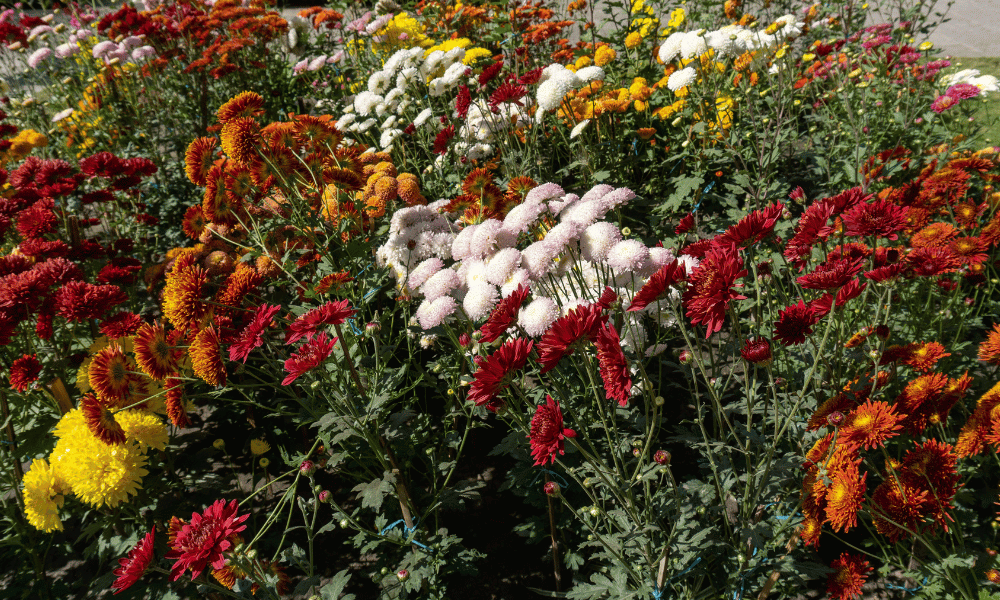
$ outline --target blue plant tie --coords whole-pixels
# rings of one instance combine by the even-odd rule
[[[348,325],[349,324],[352,331],[355,335],[363,335],[363,330],[359,329],[355,322],[355,318],[350,316],[347,320]]]
[[[388,525],[380,531],[380,535],[385,536],[387,532],[393,529],[398,525],[403,525],[403,538],[407,539],[416,532],[416,529],[419,524],[419,518],[415,519],[412,527],[407,527],[404,520],[400,519]],[[410,540],[410,543],[419,547],[426,551],[433,553],[433,550],[424,544],[414,539],[415,540]]]
[[[700,563],[702,559],[701,557],[697,557],[686,569],[676,575],[672,576],[668,581],[672,581],[681,577],[685,575],[691,571],[694,567]]]
[[[899,586],[889,583],[885,583],[886,589],[891,589],[900,590],[915,595],[918,590],[922,589],[923,585],[927,583],[928,578],[924,576],[922,583],[914,588],[910,588],[903,586]]]
[[[633,139],[632,143],[633,155],[638,155],[637,144],[637,140]]]
[[[709,182],[707,186],[703,189],[703,193],[707,193],[715,186],[716,182],[715,180]]]
[[[652,598],[654,600],[662,600],[664,588],[660,588],[655,584],[653,585]]]
[[[536,483],[543,473],[547,473],[559,479],[559,481],[564,488],[568,488],[569,484],[567,480],[558,473],[548,469],[543,468],[539,470],[539,472],[533,480],[531,485],[534,485]]]

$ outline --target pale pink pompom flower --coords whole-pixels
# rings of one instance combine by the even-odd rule
[[[500,250],[487,260],[486,280],[490,283],[496,285],[503,285],[516,269],[520,266],[521,260],[521,252],[514,248],[505,248]]]
[[[552,323],[560,317],[560,311],[558,306],[551,298],[545,297],[538,297],[526,306],[521,309],[518,318],[518,323],[530,337],[538,337],[544,334]]]
[[[419,264],[416,268],[411,271],[407,280],[407,286],[412,290],[416,290],[433,275],[439,271],[444,267],[444,262],[440,259],[436,257],[432,257],[425,260]]]
[[[27,65],[33,69],[37,69],[42,62],[50,57],[53,53],[51,49],[47,47],[42,47],[32,53],[27,60]]]
[[[583,259],[593,262],[601,262],[606,260],[611,248],[621,241],[622,237],[619,228],[611,223],[603,221],[589,226],[581,237],[580,242],[581,255]]]
[[[640,270],[644,265],[649,255],[649,251],[647,247],[638,240],[623,240],[611,248],[607,258],[607,264],[616,271],[623,272],[632,272]]]
[[[421,286],[419,291],[424,295],[426,299],[432,301],[449,294],[454,289],[460,286],[461,282],[457,273],[451,269],[442,269],[433,275]]]
[[[431,301],[425,299],[416,312],[417,319],[421,327],[425,330],[431,329],[439,325],[450,315],[456,310],[457,302],[450,296],[443,296]]]
[[[552,198],[557,198],[566,194],[563,188],[556,184],[551,182],[540,185],[534,188],[528,192],[523,203],[530,204],[537,204]]]
[[[499,291],[496,286],[484,282],[470,286],[468,291],[463,301],[463,307],[468,317],[474,321],[481,320],[490,314],[499,298]]]

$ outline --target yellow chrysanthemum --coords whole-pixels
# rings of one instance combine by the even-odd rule
[[[138,443],[140,452],[145,452],[150,447],[160,450],[164,450],[168,439],[167,427],[161,418],[154,414],[145,410],[133,409],[116,413],[115,418],[124,431],[128,439],[134,440]]]
[[[595,65],[602,67],[605,66],[615,59],[617,55],[615,50],[609,46],[600,46],[596,51],[594,61]]]
[[[475,47],[467,50],[462,62],[466,65],[471,65],[482,59],[486,58],[488,59],[492,57],[493,53],[487,49],[478,47]]]
[[[425,49],[424,58],[428,57],[432,52],[436,51],[447,52],[455,48],[467,48],[473,44],[469,38],[456,38],[454,39],[450,39],[438,44]]]
[[[676,29],[685,22],[685,12],[683,8],[677,8],[671,12],[669,20],[667,26],[672,29]]]
[[[250,443],[250,450],[253,455],[258,456],[266,453],[270,450],[270,446],[265,440],[261,439],[253,439]]]
[[[426,29],[422,23],[406,12],[397,13],[377,34],[380,40],[372,45],[384,49],[407,48],[416,46],[425,47],[434,44],[424,33]]]
[[[26,517],[31,525],[44,532],[50,532],[63,529],[62,523],[58,513],[64,501],[63,494],[69,489],[67,484],[56,469],[51,468],[45,459],[34,459],[29,470],[23,477],[24,491],[23,493]]]
[[[627,36],[624,42],[625,48],[631,49],[637,46],[641,43],[643,38],[642,34],[638,31],[634,31]]]
[[[53,432],[59,440],[50,457],[52,468],[61,474],[72,491],[83,501],[95,507],[107,505],[113,508],[136,493],[141,486],[141,479],[149,472],[145,469],[146,457],[136,442],[129,440],[120,445],[109,445],[96,438],[88,427],[81,409],[76,409],[63,416]]]

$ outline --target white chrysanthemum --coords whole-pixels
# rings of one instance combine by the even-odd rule
[[[422,335],[419,340],[419,345],[424,349],[428,349],[434,346],[437,340],[438,336],[436,335]]]
[[[52,118],[52,122],[55,123],[71,116],[75,112],[73,108],[67,108],[55,114]]]
[[[460,286],[461,282],[457,273],[451,269],[442,269],[430,277],[421,287],[419,291],[423,294],[426,299],[432,301],[447,295],[454,289]]]
[[[559,307],[551,298],[545,297],[537,297],[530,303],[521,309],[518,318],[518,323],[530,337],[539,337],[545,333],[549,327],[560,315]]]
[[[683,253],[678,259],[679,264],[684,268],[687,276],[691,276],[695,270],[700,266],[700,260],[692,256]]]
[[[605,78],[605,72],[603,68],[599,66],[592,65],[580,69],[576,72],[576,76],[584,83],[588,83],[594,81],[603,81]]]
[[[718,30],[709,32],[705,36],[706,43],[715,52],[715,57],[720,58],[733,55],[737,47],[736,40],[736,35],[741,28],[740,26],[734,24],[722,28]]]
[[[490,283],[496,285],[503,285],[520,265],[521,259],[521,253],[515,248],[503,248],[487,259],[486,280]]]
[[[400,99],[404,97],[405,93],[404,91],[397,88],[392,88],[386,96],[384,101],[387,107],[388,107],[392,110],[397,110],[400,102]]]
[[[609,252],[606,260],[608,265],[616,271],[623,272],[630,272],[639,270],[647,259],[649,254],[648,248],[638,240],[629,239],[621,241],[613,246]]]
[[[671,74],[668,79],[667,86],[670,91],[676,91],[693,83],[697,78],[697,71],[691,67],[686,67]]]
[[[686,34],[683,32],[674,32],[664,40],[658,51],[658,58],[665,64],[671,62],[679,56],[681,51],[681,44]]]
[[[551,182],[543,184],[532,189],[527,193],[524,202],[526,204],[536,204],[548,199],[560,197],[565,195],[565,191],[557,184]]]
[[[547,203],[548,211],[553,215],[559,215],[562,211],[578,202],[580,196],[570,193],[558,198],[549,199]]]
[[[600,200],[600,204],[605,213],[612,210],[633,200],[636,196],[634,192],[627,188],[617,188],[602,196]]]
[[[472,224],[465,227],[455,238],[451,250],[454,260],[459,261],[464,260],[471,255],[470,246],[475,230],[479,226],[476,224]]]
[[[563,221],[556,225],[546,233],[543,242],[549,246],[553,255],[563,252],[566,247],[580,238],[584,231],[586,226],[580,223],[573,221]]]
[[[606,260],[611,249],[622,240],[620,229],[614,224],[602,221],[589,226],[581,237],[580,242],[581,255],[583,259],[593,262],[602,262]]]
[[[571,222],[576,223],[583,227],[588,227],[599,219],[604,213],[599,201],[591,201],[587,202],[579,201],[560,212],[560,218],[562,222]]]
[[[572,88],[566,78],[553,78],[541,84],[537,90],[536,97],[539,111],[544,112],[550,112],[558,109],[561,104],[564,97]]]
[[[420,70],[414,67],[410,67],[402,70],[396,75],[396,89],[405,90],[411,86],[416,84],[420,77]]]
[[[440,78],[450,86],[454,86],[458,84],[464,75],[467,68],[462,62],[456,62],[448,67]]]
[[[476,143],[469,148],[465,154],[470,160],[481,160],[493,154],[493,148],[490,144],[482,143]]]
[[[441,78],[434,78],[428,85],[428,92],[431,97],[440,97],[450,90],[450,85]]]
[[[530,275],[526,269],[519,268],[514,270],[508,278],[500,285],[501,296],[505,298],[517,290],[519,286],[523,285],[530,288],[531,280]]]
[[[417,289],[427,281],[432,275],[441,270],[444,266],[444,262],[440,259],[436,257],[432,257],[425,260],[418,265],[409,275],[407,282],[408,287],[413,290]]]
[[[484,318],[490,314],[494,308],[496,303],[499,299],[499,291],[496,286],[484,282],[474,285],[470,285],[468,292],[463,301],[463,307],[468,317],[474,321],[477,321]]]
[[[584,194],[580,200],[583,202],[587,202],[599,199],[608,193],[614,190],[613,186],[605,184],[599,184],[594,186]]]
[[[974,85],[980,89],[980,95],[985,97],[988,93],[1000,91],[1000,86],[998,86],[998,81],[997,77],[990,75],[981,75],[983,76],[973,77],[968,80],[969,84]]]
[[[420,127],[424,125],[433,116],[433,112],[430,108],[426,108],[421,111],[413,121],[415,127]]]
[[[355,96],[354,103],[354,107],[358,114],[362,116],[369,116],[373,111],[377,105],[383,101],[383,97],[368,90],[364,90]]]
[[[572,128],[570,136],[570,139],[574,139],[579,136],[588,125],[592,121],[589,119],[583,119]]]
[[[468,259],[463,261],[459,267],[457,272],[461,280],[465,282],[466,287],[470,288],[476,285],[488,283],[486,276],[487,268],[485,261],[478,259]]]
[[[533,280],[537,280],[545,275],[555,266],[554,259],[556,255],[544,241],[540,241],[530,245],[522,251],[522,260],[521,264],[529,273]]]
[[[450,296],[442,296],[432,301],[425,299],[418,308],[415,315],[421,327],[425,330],[431,329],[441,324],[445,318],[452,314],[455,310],[457,306],[455,299]]]
[[[335,125],[338,130],[342,132],[347,131],[352,125],[356,123],[357,117],[355,113],[347,113],[335,122]]]
[[[515,206],[506,215],[503,222],[503,229],[515,234],[519,234],[527,232],[533,224],[537,221],[544,209],[544,205],[540,203],[529,203],[525,202]]]
[[[704,30],[688,32],[681,41],[680,48],[680,58],[694,58],[698,57],[707,51],[708,47],[704,35]]]
[[[432,255],[445,260],[452,260],[451,249],[456,234],[449,232],[437,232],[433,234],[432,239],[429,243],[429,250]]]
[[[404,132],[399,129],[389,129],[384,131],[383,131],[380,137],[380,146],[382,150],[390,150],[394,141]]]
[[[649,262],[653,271],[654,272],[663,266],[676,258],[672,250],[664,247],[653,247],[649,249]]]

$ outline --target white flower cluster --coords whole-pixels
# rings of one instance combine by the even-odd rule
[[[393,214],[388,242],[376,251],[378,265],[391,267],[401,292],[423,299],[415,314],[418,324],[427,331],[450,319],[464,318],[477,322],[487,318],[499,300],[515,292],[521,284],[530,287],[533,299],[519,310],[518,325],[531,336],[541,336],[555,319],[578,306],[597,301],[606,287],[611,287],[627,305],[652,274],[675,257],[670,250],[660,247],[648,247],[638,240],[625,238],[618,226],[603,219],[607,213],[636,197],[630,189],[598,184],[581,197],[567,193],[555,183],[546,183],[531,190],[521,204],[514,206],[502,220],[490,219],[461,228],[454,215],[442,214],[446,199],[430,205],[406,208]],[[645,351],[647,335],[641,319],[648,314],[665,327],[674,321],[656,302],[642,310],[627,314],[629,322],[623,329],[623,343],[637,353]],[[546,218],[559,221],[546,230],[542,222]],[[697,264],[692,258],[684,257],[689,270]]]
[[[425,57],[423,48],[414,47],[397,50],[386,62],[382,69],[371,74],[367,83],[367,88],[356,95],[337,124],[340,130],[349,134],[365,133],[377,128],[381,150],[388,150],[411,122],[415,128],[430,127],[435,132],[441,128],[440,119],[433,119],[434,111],[422,103],[423,98],[457,94],[458,87],[465,82],[471,88],[476,84],[474,78],[470,80],[466,74],[468,67],[462,62],[466,51],[462,48],[454,48],[446,52],[434,51]],[[464,122],[457,132],[454,148],[457,154],[479,160],[493,154],[495,135],[509,128],[526,123],[531,119],[514,103],[500,103],[494,109],[483,99],[471,103]]]
[[[538,110],[535,116],[538,120],[546,112],[550,112],[559,108],[565,95],[572,90],[578,89],[593,81],[603,81],[605,76],[603,69],[597,66],[584,67],[575,72],[558,63],[548,65],[542,72],[536,94]]]
[[[688,59],[695,58],[712,49],[716,58],[720,58],[737,56],[747,51],[770,47],[778,43],[797,36],[802,32],[803,23],[797,23],[792,15],[785,15],[776,20],[779,26],[773,34],[768,34],[765,29],[751,30],[736,24],[728,25],[713,31],[702,30],[687,32],[675,32],[668,36],[660,46],[658,54],[660,60],[665,64],[677,59]]]
[[[980,89],[980,96],[985,96],[990,92],[995,92],[1000,91],[997,77],[990,75],[981,75],[979,70],[975,69],[964,69],[953,74],[943,76],[941,80],[942,86],[949,86],[964,83],[974,85]]]

